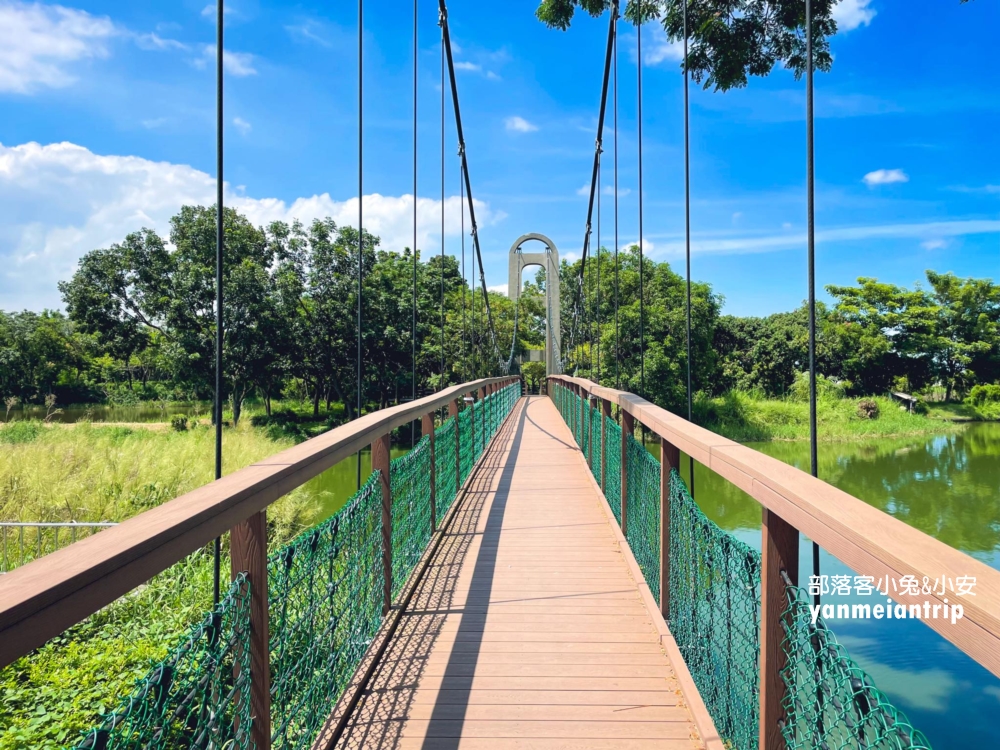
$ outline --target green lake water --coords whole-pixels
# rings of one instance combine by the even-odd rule
[[[957,432],[936,436],[847,443],[819,443],[819,474],[822,479],[996,569],[1000,569],[1000,423],[978,423]],[[831,620],[828,624],[853,657],[920,731],[924,731],[935,749],[1000,747],[1000,732],[992,721],[1000,711],[1000,681],[919,620]],[[760,550],[761,509],[757,502],[705,468],[695,464],[695,498],[706,514],[724,529]],[[808,472],[809,447],[807,442],[772,442],[749,446]],[[829,554],[821,551],[821,572],[830,575],[854,573]],[[811,542],[802,539],[800,581],[807,582],[811,571]],[[854,599],[830,597],[825,601],[847,603]]]

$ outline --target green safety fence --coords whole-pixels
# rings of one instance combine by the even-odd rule
[[[627,469],[626,538],[653,596],[657,602],[660,598],[660,463],[646,450],[645,446],[631,435],[626,435]]]
[[[724,531],[706,516],[692,498],[677,471],[672,469],[669,481],[670,598],[669,623],[673,635],[720,735],[731,747],[746,750],[758,747],[759,655],[761,554]]]
[[[436,516],[439,521],[445,517],[457,495],[457,474],[456,470],[457,450],[455,430],[456,426],[456,417],[451,417],[435,430],[435,473],[436,495]]]
[[[591,453],[591,471],[599,487],[601,483],[602,465],[602,449],[601,426],[603,422],[603,418],[598,409],[590,407],[589,414]]]
[[[752,750],[758,748],[761,554],[720,528],[703,514],[675,469],[671,471],[669,482],[670,597],[669,602],[669,627],[727,749]],[[789,585],[784,644],[787,664],[781,676],[787,687],[782,730],[789,750],[823,749],[836,750],[930,750],[929,742],[875,686],[873,680],[852,660],[820,617],[814,626],[807,596],[802,590]],[[623,435],[620,425],[605,417],[605,496],[620,525],[621,439],[625,438],[628,462],[627,541],[655,598],[659,599],[660,525],[660,464],[635,437]],[[587,435],[579,420],[580,398],[563,386],[552,384],[552,399],[581,449],[591,443],[600,450],[599,431]],[[599,463],[594,461],[594,472],[599,475]]]
[[[178,645],[137,684],[131,695],[123,699],[115,710],[102,717],[100,726],[87,732],[76,746],[76,750],[114,750],[181,747],[202,750],[230,749],[245,750],[251,747],[250,670],[250,595],[249,582],[240,574],[217,605],[183,637]]]
[[[605,486],[603,491],[615,518],[617,522],[621,525],[621,451],[622,429],[611,417],[606,417],[606,441],[605,456],[607,463],[605,474]]]
[[[427,546],[431,537],[430,508],[430,436],[425,434],[412,449],[402,456],[393,460],[390,465],[390,482],[392,502],[392,598],[396,599]]]
[[[472,410],[467,408],[459,412],[457,426],[459,433],[459,461],[460,479],[463,485],[466,481],[475,462],[473,444]]]
[[[382,496],[379,472],[373,472],[360,490],[340,511],[268,556],[272,745],[275,750],[298,750],[309,747],[350,680],[381,625],[384,590],[382,551]],[[250,750],[251,746],[249,581],[240,573],[223,599],[176,647],[137,684],[135,690],[79,740],[74,750],[125,750],[153,748],[192,748],[198,750]],[[425,435],[410,452],[391,462],[393,597],[399,593],[430,542],[430,437]],[[463,481],[520,396],[519,382],[447,420],[435,432],[436,500],[440,518],[448,511],[457,494],[455,467],[458,459]],[[456,455],[456,428],[462,441]],[[473,414],[476,426],[475,444],[472,429]]]
[[[930,745],[926,737],[912,726],[906,716],[892,705],[887,697],[876,688],[871,678],[851,658],[820,617],[813,623],[808,594],[798,587],[787,586],[786,632],[782,647],[788,660],[781,676],[787,688],[783,706],[786,720],[782,730],[788,750],[812,748],[876,748],[880,750],[929,750]]]
[[[382,622],[384,580],[382,562],[381,511],[382,497],[379,473],[374,471],[361,489],[339,512],[269,556],[268,567],[271,666],[272,746],[279,750],[309,747],[345,688]]]

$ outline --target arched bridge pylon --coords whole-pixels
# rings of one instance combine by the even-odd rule
[[[543,234],[529,233],[521,236],[512,244],[509,255],[509,297],[514,302],[516,311],[522,287],[522,274],[525,267],[540,266],[545,269],[546,327],[546,351],[545,355],[546,369],[548,375],[562,374],[561,360],[560,311],[561,306],[558,251],[554,242]],[[530,241],[541,242],[546,248],[541,252],[524,252],[521,246]]]

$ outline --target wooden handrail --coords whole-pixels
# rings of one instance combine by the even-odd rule
[[[898,604],[943,604],[944,599],[964,606],[964,616],[954,624],[940,617],[922,620],[991,672],[1000,677],[1000,572],[854,497],[794,467],[700,427],[633,394],[600,386],[586,379],[557,375],[548,379],[610,401],[661,438],[755,498],[762,507],[814,541],[859,574],[893,579],[912,574],[918,581],[975,576],[975,595],[957,598],[933,593],[916,597],[893,591],[891,598]]]
[[[409,403],[371,413],[233,473],[99,533],[32,562],[0,578],[0,669],[122,596],[227,531],[244,522],[292,490],[395,429],[489,385],[513,383],[516,377],[488,378],[457,385]]]

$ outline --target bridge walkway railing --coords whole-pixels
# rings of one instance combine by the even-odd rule
[[[584,453],[672,633],[726,748],[773,750],[792,748],[927,748],[927,739],[897,710],[841,646],[799,583],[799,536],[801,532],[876,586],[878,581],[917,581],[921,588],[891,591],[892,605],[954,615],[956,603],[964,609],[961,617],[924,617],[924,622],[995,675],[1000,675],[1000,572],[798,469],[697,426],[637,396],[570,376],[549,376],[547,389]],[[682,453],[747,493],[762,506],[762,531],[760,552],[739,541],[705,518],[679,474]],[[924,586],[927,581],[975,579],[975,596],[956,597],[954,591]],[[634,435],[642,425],[659,445],[659,462]],[[886,597],[871,598],[870,617],[886,610]]]
[[[357,697],[362,660],[378,647],[377,636],[390,633],[409,580],[428,549],[439,541],[438,522],[453,504],[467,475],[522,393],[519,377],[500,377],[464,383],[416,401],[371,413],[45,556],[0,577],[0,668],[4,668],[132,591],[229,531],[232,584],[211,612],[207,612],[120,702],[75,744],[82,750],[113,748],[304,748],[334,737]],[[268,550],[266,508],[282,496],[370,444],[373,473],[342,510],[278,550]],[[422,440],[404,456],[390,461],[391,431],[418,419],[422,422]]]

